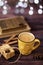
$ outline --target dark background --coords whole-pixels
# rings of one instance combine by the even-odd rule
[[[11,9],[10,9],[8,14],[6,15],[2,15],[1,10],[2,12],[2,8],[0,8],[0,19],[6,18],[13,17],[18,15],[19,16],[23,15],[25,18],[25,19],[30,26],[31,27],[31,31],[35,36],[36,38],[40,39],[41,43],[39,48],[34,51],[28,56],[21,56],[20,60],[16,63],[10,64],[6,61],[3,59],[3,61],[1,57],[0,60],[0,65],[43,65],[43,59],[38,59],[40,58],[36,59],[38,58],[33,58],[36,53],[37,55],[37,53],[41,55],[43,58],[42,54],[43,56],[43,14],[39,15],[37,12],[38,7],[34,4],[31,5],[35,8],[34,13],[32,16],[28,15],[28,13],[27,13],[29,8],[28,6],[25,10],[25,13],[24,14],[20,14],[19,12],[19,14],[15,14],[14,12],[15,8],[15,4],[17,4],[18,0],[8,0],[8,3],[11,7]],[[43,5],[43,0],[41,0],[41,4]]]

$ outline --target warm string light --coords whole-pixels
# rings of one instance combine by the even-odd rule
[[[0,7],[1,7],[8,2],[6,1],[8,0],[3,1],[5,0],[0,0]]]
[[[29,4],[28,5],[28,0],[19,0],[19,1],[15,7],[15,11],[13,11],[17,14],[21,13],[21,14],[25,13],[25,8],[27,8]],[[8,12],[8,11],[10,8],[7,3],[7,0],[0,0],[0,7],[2,7],[3,8],[2,13],[2,14],[6,15]],[[43,6],[41,5],[39,5],[39,8],[37,12],[39,14],[43,14]],[[30,10],[28,12],[29,15],[33,15],[34,13],[34,9],[30,4],[29,8],[30,6]],[[39,4],[39,0],[29,0],[29,3],[35,3],[36,5]],[[19,8],[20,6],[20,10]]]
[[[31,7],[30,6],[30,10],[33,10],[35,8]]]
[[[5,0],[5,4],[7,4],[7,0]]]
[[[2,13],[4,15],[5,15],[9,12],[7,10],[3,10]]]
[[[2,14],[5,15],[7,14],[9,9],[10,9],[9,5],[7,4],[7,0],[0,0],[0,7],[2,7]]]
[[[34,3],[37,4],[39,3],[39,0],[34,0]]]
[[[20,0],[18,1],[23,2],[25,0]]]
[[[43,12],[43,6],[41,5],[39,5],[38,14],[42,14]]]
[[[19,0],[19,1],[16,6],[16,8],[20,7],[25,8],[27,8],[28,4],[27,5],[28,0]]]
[[[16,6],[15,12],[16,14],[20,13],[23,14],[25,10],[23,9],[26,8],[27,8],[28,4],[27,5],[28,0],[19,0],[19,1]],[[20,9],[18,8],[21,7]]]
[[[14,12],[17,14],[19,14],[19,9],[15,9]]]
[[[13,11],[17,14],[21,13],[22,15],[24,13],[24,9],[22,8],[20,9],[15,9],[15,11]]]
[[[38,14],[42,14],[43,13],[42,9],[38,9]]]
[[[27,2],[29,0],[20,0],[18,1],[25,2],[23,1]]]
[[[23,14],[24,13],[24,9],[22,9],[24,8],[20,9],[20,13]]]
[[[42,5],[39,5],[39,8],[42,9],[43,7]]]
[[[3,0],[0,0],[0,6],[1,8],[4,4]]]
[[[18,5],[16,5],[16,8],[18,8],[19,9],[19,7],[22,7],[21,10],[19,10],[19,13],[24,13],[25,11],[24,8],[27,8],[27,0],[19,0]],[[43,6],[42,5],[39,5],[39,8],[37,12],[38,14],[42,14],[43,13],[42,8],[43,8]],[[29,6],[30,7],[30,10],[28,12],[29,15],[33,15],[34,14],[34,11],[33,12],[34,8],[33,7],[31,7],[31,5]],[[30,3],[35,3],[36,5],[39,4],[39,0],[29,0]],[[24,1],[25,1],[25,2]],[[23,2],[24,2],[24,3]],[[23,8],[23,9],[22,8]]]
[[[29,15],[33,15],[34,11],[33,13],[33,7],[30,7],[30,9],[28,13]]]
[[[38,14],[42,14],[43,13],[43,9],[42,11],[43,7],[42,5],[39,5]]]
[[[9,7],[6,3],[3,7],[2,13],[5,15],[8,13]]]

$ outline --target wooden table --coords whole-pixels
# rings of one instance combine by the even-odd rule
[[[34,22],[34,24],[31,23],[33,22],[31,22],[29,23],[32,28],[31,32],[37,37],[35,38],[39,38],[41,42],[40,47],[33,51],[30,55],[26,56],[21,55],[21,57],[18,61],[17,63],[13,63],[11,64],[7,61],[4,59],[0,57],[0,65],[43,65],[43,58],[42,60],[40,59],[36,59],[35,60],[34,55],[38,53],[39,54],[43,54],[43,25],[42,27],[43,23],[42,21],[42,24],[40,24],[41,22],[40,23],[36,22]],[[0,39],[0,43],[3,42],[3,39]],[[35,26],[38,25],[39,25],[39,27]],[[37,24],[35,25],[34,25],[35,23]],[[17,45],[17,44],[16,43],[16,45]]]
[[[32,28],[31,31],[36,37],[37,38],[39,38],[41,42],[40,47],[33,51],[30,55],[26,56],[22,56],[21,54],[21,57],[17,63],[10,64],[9,62],[4,59],[0,57],[0,65],[43,65],[43,60],[37,59],[39,60],[35,59],[34,60],[34,56],[36,53],[41,54],[39,53],[43,54],[43,15],[36,15],[38,14],[30,16],[29,15],[25,15],[26,19],[28,22],[31,28]],[[9,14],[4,16],[0,13],[0,18],[4,18],[8,17],[12,16],[11,17],[15,15],[10,12]],[[3,39],[0,39],[0,45],[3,41]],[[11,13],[11,14],[10,15],[10,13]]]

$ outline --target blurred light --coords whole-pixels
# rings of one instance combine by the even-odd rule
[[[18,0],[22,2],[25,0]]]
[[[17,4],[16,7],[17,8],[20,6]]]
[[[20,13],[23,14],[24,13],[24,9],[20,9]]]
[[[0,1],[0,6],[3,6],[4,4],[5,3],[1,0]]]
[[[2,13],[4,15],[5,15],[9,12],[7,10],[3,10]]]
[[[5,3],[7,3],[7,0],[5,0]]]
[[[14,13],[15,12],[17,15],[19,13],[19,9],[15,9]]]
[[[18,2],[18,6],[22,6],[23,8],[23,3],[22,2]]]
[[[3,9],[7,9],[7,6],[3,6]]]
[[[30,7],[30,10],[33,10],[33,7]]]
[[[28,14],[29,12],[29,15],[33,15],[33,10],[29,10]]]
[[[42,9],[39,9],[38,12],[38,14],[42,14],[43,13]]]
[[[3,9],[10,10],[12,8],[8,5],[6,3],[3,7]]]
[[[38,5],[40,6],[38,7],[42,9],[43,7],[42,5]]]
[[[24,2],[18,2],[18,5],[17,3],[16,7],[20,7],[27,8],[28,4],[26,2],[22,3]]]
[[[27,6],[27,3],[24,3],[23,6],[25,8],[27,8],[28,4]]]
[[[37,4],[39,3],[39,0],[34,0],[34,3]]]
[[[34,3],[34,0],[29,0],[30,3]]]
[[[25,0],[26,3],[28,0]]]
[[[3,0],[0,0],[1,1]]]

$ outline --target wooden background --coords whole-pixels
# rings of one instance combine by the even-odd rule
[[[36,13],[34,15],[30,16],[27,14],[28,8],[27,8],[25,13],[22,15],[26,18],[25,19],[30,26],[31,27],[31,31],[35,36],[36,38],[40,39],[41,42],[40,47],[33,51],[30,55],[26,56],[21,55],[21,57],[17,63],[15,63],[11,64],[2,57],[2,59],[0,56],[0,65],[43,65],[43,59],[41,60],[42,59],[38,59],[38,60],[33,58],[35,54],[39,53],[37,54],[42,54],[41,57],[43,54],[43,14],[41,15],[37,14],[36,9],[35,11]],[[1,12],[2,9],[0,9],[0,19],[3,18],[16,16],[16,13],[15,15],[13,11],[14,11],[13,7],[9,12],[10,13],[6,15],[2,15]],[[3,41],[3,39],[0,39],[0,43],[4,42]],[[17,14],[20,16],[22,14]],[[17,45],[16,44],[16,46],[17,46]],[[43,0],[42,0],[42,1],[43,1]]]

